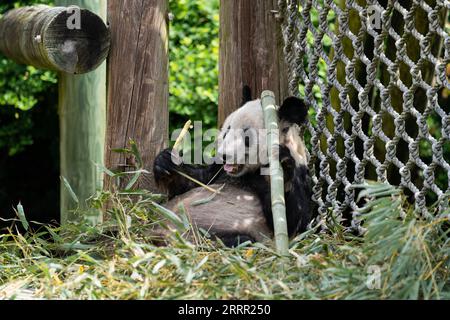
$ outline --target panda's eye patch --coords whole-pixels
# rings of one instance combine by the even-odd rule
[[[287,134],[289,130],[289,127],[286,127],[282,129],[282,133],[285,134]]]

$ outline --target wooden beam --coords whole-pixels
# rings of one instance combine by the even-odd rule
[[[103,188],[103,176],[95,164],[103,165],[104,156],[106,114],[106,63],[102,63],[95,71],[82,75],[75,75],[61,74],[59,80],[59,92],[61,175],[67,180],[78,199],[78,204],[74,199],[65,184],[61,182],[61,220],[63,224],[69,221],[78,221],[83,218],[94,224],[102,222],[102,213],[98,210],[90,209],[86,203],[87,199]],[[106,20],[107,0],[56,0],[57,4],[62,6],[75,5],[90,10]],[[85,216],[80,216],[74,213],[78,208]],[[86,22],[81,18],[81,26]]]
[[[109,31],[102,19],[93,12],[83,9],[59,7],[52,7],[44,5],[24,7],[8,11],[0,20],[0,51],[6,56],[19,63],[35,66],[35,67],[74,74],[81,74],[96,69],[107,57],[110,41]],[[77,1],[59,2],[75,4]]]
[[[226,117],[232,112],[241,106],[243,86],[251,87],[253,99],[259,98],[264,90],[269,90],[273,91],[278,100],[278,105],[288,94],[287,66],[284,61],[283,52],[283,43],[281,33],[280,24],[275,15],[278,0],[221,0],[220,7],[220,62],[219,71],[220,75],[219,86],[219,125],[222,125]]]
[[[112,49],[109,57],[107,139],[105,159],[107,167],[117,171],[133,170],[133,159],[128,159],[122,154],[115,153],[113,149],[127,148],[130,138],[137,143],[146,169],[151,173],[154,158],[168,143],[169,118],[168,105],[168,0],[148,0],[144,1],[128,0],[108,0],[108,20],[112,35]],[[142,176],[138,187],[156,190],[152,174]]]

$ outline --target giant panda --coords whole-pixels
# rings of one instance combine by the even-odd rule
[[[171,149],[164,150],[156,158],[154,164],[154,176],[157,184],[168,192],[169,202],[164,206],[174,212],[184,211],[188,216],[193,227],[206,231],[214,239],[220,239],[227,247],[234,247],[244,242],[262,242],[273,238],[273,221],[271,204],[270,177],[261,173],[269,167],[269,163],[262,160],[267,153],[266,133],[264,129],[264,116],[260,100],[246,100],[242,106],[226,118],[217,140],[216,158],[213,164],[205,166],[191,165],[180,162],[181,158]],[[305,231],[312,218],[311,207],[311,180],[309,175],[307,153],[303,139],[300,134],[300,128],[307,120],[308,110],[303,101],[295,97],[288,97],[282,104],[278,111],[280,134],[279,158],[284,172],[286,210],[288,231],[290,238]],[[181,172],[221,192],[216,195],[181,175],[177,172]],[[156,238],[158,243],[165,243],[167,229],[160,229]],[[258,155],[256,161],[250,161],[250,156]],[[186,236],[193,237],[192,233]]]

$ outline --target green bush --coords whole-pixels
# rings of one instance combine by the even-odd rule
[[[171,130],[182,127],[188,119],[203,121],[205,127],[215,127],[217,122],[218,85],[219,15],[219,0],[201,0],[197,1],[181,0],[170,0],[170,8],[173,18],[170,29],[170,92]],[[21,152],[29,145],[33,144],[33,120],[28,112],[40,102],[45,106],[46,94],[50,88],[56,88],[57,82],[56,74],[52,72],[39,70],[29,66],[19,65],[0,55],[0,150],[5,150],[11,156]],[[37,3],[52,4],[52,0],[20,0],[0,4],[0,15],[13,8]]]
[[[53,72],[38,70],[35,67],[19,65],[1,55],[0,57],[0,150],[6,150],[10,157],[24,150],[26,146],[33,144],[33,121],[31,116],[28,112],[40,102],[44,102],[46,95],[50,88],[55,88],[57,84],[56,76]],[[10,9],[17,7],[39,3],[49,3],[52,1],[46,0],[41,1],[33,0],[24,0],[20,1],[11,1],[0,4],[0,16]]]
[[[219,0],[170,0],[170,9],[173,16],[170,31],[170,92],[171,130],[182,127],[188,119],[202,121],[206,127],[215,127],[217,122],[218,88],[219,27]]]

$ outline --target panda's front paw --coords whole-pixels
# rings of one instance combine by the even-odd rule
[[[294,164],[295,167],[295,161],[291,154],[290,149],[283,145],[279,145],[279,160],[281,164]]]
[[[174,174],[179,168],[182,163],[180,156],[176,152],[169,148],[162,151],[156,158],[154,162],[154,174],[156,182],[166,179]]]
[[[288,173],[290,177],[291,176],[296,167],[296,163],[290,152],[289,148],[283,145],[279,145],[279,160],[282,166],[286,176]]]

